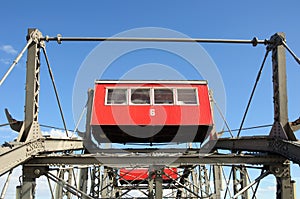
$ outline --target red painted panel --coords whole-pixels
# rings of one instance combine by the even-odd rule
[[[212,125],[212,117],[207,84],[196,84],[192,85],[182,84],[169,84],[165,85],[159,84],[120,84],[95,84],[95,90],[91,124],[94,125]],[[199,105],[105,105],[106,88],[117,88],[115,87],[124,88],[133,88],[144,87],[151,88],[160,87],[179,88],[192,87],[197,88],[198,91]]]
[[[124,168],[120,169],[120,180],[129,181],[129,182],[134,181],[147,180],[148,178],[148,169],[144,168],[134,169],[127,169]]]
[[[135,181],[148,180],[149,175],[148,170],[147,168],[139,168],[133,169],[124,168],[120,169],[120,181],[126,181],[130,182]],[[163,180],[172,180],[170,179],[176,180],[178,177],[177,168],[166,168],[164,169],[164,173],[162,176]],[[155,178],[155,176],[152,177]]]

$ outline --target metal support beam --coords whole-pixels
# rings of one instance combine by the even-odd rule
[[[101,197],[102,198],[114,198],[116,194],[115,185],[114,183],[116,182],[115,180],[116,174],[115,176],[115,171],[113,168],[107,167],[102,167],[98,166],[99,168],[99,173],[94,173],[99,176],[95,176],[94,179],[95,183],[94,187],[95,194],[99,194]],[[98,191],[96,187],[95,188],[96,184],[100,189]],[[97,185],[98,181],[99,183],[99,185]],[[96,179],[98,178],[99,180]],[[101,167],[101,171],[100,169]]]
[[[286,140],[295,141],[297,140],[290,126],[288,119],[287,95],[286,74],[286,59],[285,48],[283,44],[285,41],[285,33],[278,33],[274,35],[270,39],[274,44],[267,46],[272,49],[272,55],[273,77],[273,90],[274,112],[274,124],[269,136],[280,140]],[[290,165],[288,164],[278,166],[274,169],[274,175],[276,176],[277,184],[277,193],[276,195],[277,199],[294,199],[294,193],[293,186],[291,182],[290,171]],[[274,145],[269,146],[273,148],[273,151],[280,152],[286,154],[291,160],[291,154],[290,156],[289,151],[283,150],[275,144]],[[290,146],[289,144],[285,144],[285,146]],[[296,145],[292,145],[293,147]],[[299,152],[299,146],[298,149]]]
[[[88,141],[86,140],[91,140],[91,126],[90,124],[91,120],[92,106],[94,91],[93,89],[90,89],[88,92],[87,110],[86,117],[86,124],[85,128],[86,128],[85,132],[83,136],[83,143],[86,144],[90,144],[86,142]],[[84,168],[80,169],[80,175],[79,184],[80,190],[84,192],[85,193],[87,193],[88,174],[88,168]],[[95,180],[95,176],[96,178],[94,171],[95,173],[95,167],[94,167],[91,173],[92,176],[94,180]],[[95,181],[93,181],[92,182],[92,187],[93,187],[96,188]],[[84,153],[85,154],[89,153],[85,148]],[[91,188],[91,194],[93,194],[94,193],[93,188]],[[100,180],[99,178],[98,180]],[[99,187],[98,189],[100,189]],[[85,197],[83,198],[85,199]],[[99,166],[98,167],[99,169]]]
[[[272,57],[273,79],[273,91],[274,113],[274,124],[270,134],[271,137],[291,140],[295,142],[296,138],[289,124],[288,118],[287,95],[286,67],[286,50],[283,44],[285,40],[285,33],[277,33],[270,38],[271,43],[268,46],[269,50],[272,50]],[[282,127],[283,131],[279,129]]]
[[[23,172],[21,190],[20,199],[34,199],[35,197],[36,179],[37,178],[44,174],[48,171],[48,167],[40,167],[24,166],[23,164]]]
[[[94,91],[93,89],[89,89],[88,91],[88,95],[87,106],[86,120],[85,133],[83,137],[84,139],[84,145],[89,146],[91,146],[92,139],[91,130],[91,121],[92,113],[93,103]]]
[[[158,199],[162,199],[163,197],[163,190],[162,186],[163,180],[162,176],[163,174],[163,167],[161,168],[159,168],[155,170],[155,198]]]
[[[210,182],[208,172],[208,168],[207,170],[206,165],[199,165],[199,172],[200,188],[200,194],[201,198],[204,198],[209,197],[210,187]],[[196,193],[198,194],[197,191]]]
[[[217,164],[221,163],[226,164],[265,164],[267,165],[280,163],[284,162],[286,158],[280,156],[274,155],[256,154],[252,155],[240,154],[241,155],[233,154],[225,155],[215,154],[211,154],[204,157],[199,157],[199,155],[183,155],[179,156],[175,161],[173,156],[166,155],[154,156],[156,155],[151,156],[151,153],[149,156],[143,155],[129,154],[128,156],[120,155],[92,154],[73,155],[69,154],[67,155],[59,154],[57,155],[50,155],[36,156],[35,158],[28,161],[27,164],[35,165],[54,164],[85,165],[89,164],[104,165],[118,168],[125,167],[132,167],[132,165],[144,167],[146,165],[159,165],[154,163],[160,163],[160,165],[167,165],[173,167],[188,165],[207,164]]]
[[[239,192],[242,190],[246,187],[247,187],[248,177],[247,171],[245,167],[246,166],[241,165],[239,166],[234,166],[232,167],[233,177],[233,187],[234,195],[238,195],[238,192],[241,196],[241,199],[249,199],[249,195],[247,189],[245,190],[241,193]]]
[[[27,141],[31,139],[36,139],[42,136],[39,128],[38,121],[38,112],[39,107],[38,100],[39,102],[40,80],[40,39],[42,36],[41,32],[36,29],[28,29],[28,40],[32,39],[33,41],[29,46],[27,51],[26,80],[25,108],[25,117],[24,122],[17,141],[22,142]]]
[[[65,184],[72,185],[73,177],[73,169],[75,168],[68,167],[70,168],[66,168],[65,166],[62,166],[59,170],[57,179],[61,179],[57,181],[56,182],[56,199],[64,198],[71,199],[72,197],[72,192],[66,191],[64,190],[65,186]],[[49,177],[49,172],[47,175],[48,179]],[[82,198],[84,196],[83,194]]]
[[[48,176],[46,176],[49,188],[51,195],[51,199],[55,199],[54,194],[54,192],[52,188],[50,180]]]
[[[200,184],[201,184],[199,177],[201,175],[198,171],[198,168],[194,168],[191,175],[191,185],[190,189],[194,192],[192,193],[196,193],[198,195],[201,188]]]
[[[222,181],[222,166],[220,165],[213,165],[213,171],[214,187],[214,191],[215,199],[220,199],[221,197],[221,191],[223,190]]]
[[[300,147],[300,141],[291,141],[280,139],[272,139],[264,137],[242,137],[238,139],[226,138],[217,139],[219,140],[217,142],[213,142],[215,149],[225,149],[233,151],[246,151],[265,152],[276,153],[294,162],[295,163],[300,164],[300,159],[299,155]]]
[[[64,174],[64,170],[60,169],[58,171],[57,177],[58,179],[62,179],[61,181],[57,181],[56,183],[55,192],[55,199],[58,199],[63,198],[63,186]],[[48,176],[49,178],[49,175]]]
[[[91,199],[93,198],[88,195],[84,193],[75,187],[71,185],[63,179],[56,176],[49,172],[45,174],[47,177],[48,178],[55,182],[61,186],[69,193],[75,195],[73,196],[77,196],[79,198],[83,198],[83,196],[84,196],[89,199]],[[61,196],[57,199],[59,199],[63,198],[63,196]]]
[[[101,187],[101,191],[103,186],[107,186],[103,184],[105,180],[106,179],[100,179],[104,177],[101,174],[101,167],[96,165],[91,169],[91,188],[90,195],[95,198],[101,197],[100,196],[100,189]],[[106,192],[105,190],[101,192],[101,196],[104,197],[106,197]],[[104,176],[106,177],[107,172],[104,169]]]
[[[155,171],[152,170],[152,168],[149,168],[148,173],[149,173],[148,178],[148,191],[149,189],[148,194],[148,198],[150,199],[154,199],[154,193],[153,188],[154,188],[153,184],[154,186],[154,181]]]
[[[245,186],[236,193],[235,194],[233,197],[234,199],[237,198],[241,195],[243,199],[245,196],[242,194],[244,193],[251,187],[256,184],[262,179],[268,175],[269,175],[269,172],[264,172],[266,173],[263,173],[257,178],[252,182],[246,186]],[[256,196],[251,197],[253,198]],[[249,197],[248,195],[247,197]]]
[[[68,184],[72,184],[73,172],[73,168],[68,169],[66,170],[67,176],[67,182]],[[71,192],[68,192],[66,193],[67,199],[71,199],[72,195],[71,196]]]
[[[273,173],[276,178],[277,186],[276,199],[294,199],[295,197],[294,183],[293,182],[291,179],[290,172],[290,165],[288,160],[285,164],[281,164],[272,166],[270,167],[270,171]]]
[[[94,91],[93,89],[89,89],[88,94],[87,108],[86,125],[86,138],[91,138],[91,125],[90,125],[92,114],[93,105]]]
[[[0,171],[0,176],[19,165],[42,152],[55,152],[71,150],[79,150],[83,148],[83,144],[82,140],[74,139],[60,139],[43,138],[35,140],[29,141],[24,144],[14,142],[10,143],[10,147],[4,147],[0,148],[0,160],[1,164]]]
[[[87,193],[88,179],[88,168],[81,168],[80,171],[79,184],[79,188],[82,192]],[[84,196],[83,199],[86,199]]]

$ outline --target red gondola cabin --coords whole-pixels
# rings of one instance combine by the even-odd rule
[[[117,81],[103,80],[95,81],[95,88],[91,123],[93,136],[99,143],[111,142],[112,143],[156,143],[173,142],[177,143],[188,142],[202,142],[210,132],[213,124],[212,114],[208,86],[206,81],[135,81],[123,80]]]

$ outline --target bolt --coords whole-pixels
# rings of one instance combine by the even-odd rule
[[[274,168],[274,173],[279,173],[280,171],[281,170],[277,167],[278,168]]]
[[[39,169],[35,169],[34,172],[35,175],[40,175],[41,171]]]

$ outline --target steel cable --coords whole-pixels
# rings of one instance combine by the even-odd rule
[[[257,86],[263,69],[266,60],[270,51],[271,50],[267,49],[262,63],[260,67],[259,71],[257,75],[255,83],[253,88],[249,99],[247,104],[246,109],[243,116],[239,129],[238,133],[237,134],[237,138],[239,137],[245,121],[249,108],[251,103]]]
[[[47,64],[48,70],[51,80],[54,90],[55,94],[59,109],[63,124],[65,132],[66,132],[66,136],[69,137],[67,128],[64,116],[61,105],[59,98],[58,92],[56,86],[54,79],[54,78],[50,65],[47,54],[46,50],[44,46],[42,46],[44,56]]]

